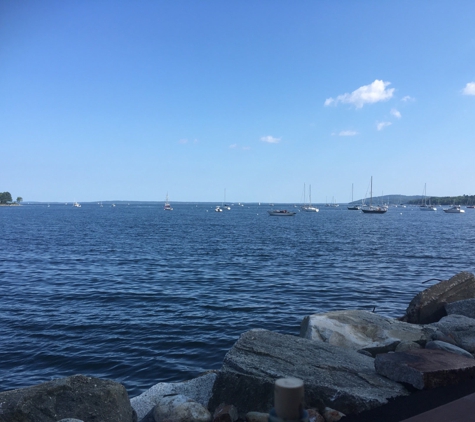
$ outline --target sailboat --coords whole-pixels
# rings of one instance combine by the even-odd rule
[[[309,185],[309,201],[308,205],[304,205],[301,207],[302,211],[309,212],[319,212],[319,209],[311,205],[311,185]],[[305,201],[305,184],[304,186],[304,203]]]
[[[170,204],[169,201],[168,196],[168,192],[166,195],[166,198],[164,206],[164,210],[167,211],[172,211],[173,209]]]
[[[426,184],[424,185],[423,202],[419,209],[422,211],[437,211],[437,208],[430,205],[430,199],[428,206],[426,203]]]
[[[347,209],[350,210],[359,210],[362,208],[358,205],[351,205],[353,206],[348,206]],[[351,203],[353,203],[353,183],[352,186],[352,198]]]
[[[381,206],[373,206],[372,203],[372,175],[371,177],[371,181],[370,200],[370,205],[362,208],[363,213],[382,214],[387,212],[387,207]]]
[[[224,200],[221,208],[224,210],[231,210],[231,208],[226,202],[226,187],[224,190]]]

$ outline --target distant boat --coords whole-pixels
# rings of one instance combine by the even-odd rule
[[[381,206],[373,206],[372,203],[372,177],[371,175],[371,180],[370,199],[370,205],[362,208],[362,212],[365,213],[378,214],[382,214],[387,212],[387,207]]]
[[[223,209],[218,205],[217,207],[216,205],[215,212],[223,212]]]
[[[466,212],[462,209],[461,209],[460,205],[455,205],[457,206],[453,206],[450,208],[442,210],[446,213],[462,213]]]
[[[311,185],[309,185],[309,203],[306,205],[304,205],[301,207],[302,211],[307,212],[319,212],[319,209],[315,207],[312,206],[311,201]],[[304,203],[305,201],[305,184],[304,186]]]
[[[271,210],[267,211],[270,216],[293,216],[297,213],[296,212],[292,212],[284,209],[285,210]]]
[[[82,205],[77,202],[74,202],[73,207],[77,207],[80,208],[81,206]]]
[[[437,211],[437,208],[430,205],[430,198],[429,200],[429,204],[426,203],[426,183],[424,186],[423,198],[423,202],[419,208],[422,211]]]
[[[172,211],[173,209],[170,204],[169,201],[168,196],[168,192],[166,195],[166,198],[164,206],[164,210],[167,211]]]
[[[223,211],[224,210],[231,210],[230,204],[229,206],[226,202],[226,187],[224,190],[224,199],[221,207]]]
[[[357,205],[351,205],[353,206],[348,206],[347,209],[350,210],[360,210],[361,208],[361,206]],[[352,198],[351,202],[353,203],[353,183],[352,186]]]

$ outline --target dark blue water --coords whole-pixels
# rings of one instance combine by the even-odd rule
[[[319,214],[299,213],[294,217],[268,217],[267,206],[248,205],[216,214],[213,204],[173,204],[174,212],[164,212],[162,204],[137,204],[100,207],[96,204],[83,204],[82,209],[64,205],[27,205],[19,207],[0,207],[0,390],[13,389],[79,373],[116,380],[123,383],[132,397],[158,382],[188,380],[205,370],[219,368],[225,354],[242,333],[253,328],[263,328],[298,335],[301,318],[312,313],[343,309],[375,309],[380,314],[394,317],[402,315],[413,296],[428,285],[420,284],[430,278],[448,278],[460,271],[474,271],[475,241],[475,210],[468,209],[464,215],[422,212],[415,208],[393,208],[383,215],[368,215],[340,208],[321,208]]]

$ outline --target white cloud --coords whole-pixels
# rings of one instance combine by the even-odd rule
[[[390,112],[391,114],[392,115],[399,119],[402,117],[400,112],[396,109],[392,108]]]
[[[279,143],[281,138],[276,138],[272,136],[268,135],[270,136],[264,136],[259,139],[264,142],[273,144],[278,143]]]
[[[465,95],[475,95],[475,82],[469,82],[465,87],[462,92]]]
[[[352,104],[357,108],[362,108],[365,104],[369,104],[389,100],[393,95],[395,88],[385,89],[391,83],[380,80],[376,80],[372,83],[361,87],[351,93],[347,93],[340,95],[335,99],[331,98],[326,99],[324,104],[325,106],[336,105],[339,103]]]
[[[188,139],[181,139],[177,142],[181,144],[186,144],[188,143]]]
[[[384,128],[389,126],[393,124],[390,122],[380,122],[378,123],[377,124],[377,130],[380,131],[384,129]]]
[[[338,134],[338,136],[354,136],[358,134],[358,132],[350,130],[346,130],[344,131],[340,131]]]
[[[238,148],[236,147],[239,145],[236,144],[232,144],[228,147],[232,149]]]
[[[401,100],[401,101],[406,102],[411,102],[415,101],[415,98],[412,97],[408,95],[406,96],[404,96]]]

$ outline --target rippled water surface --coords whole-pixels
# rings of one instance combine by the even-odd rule
[[[135,204],[112,207],[86,204],[79,208],[63,205],[26,205],[19,207],[0,207],[0,390],[18,388],[77,373],[113,379],[123,383],[132,397],[161,381],[179,381],[189,379],[208,369],[219,368],[225,354],[242,333],[252,328],[263,328],[297,335],[302,317],[313,313],[344,309],[368,309],[389,316],[401,316],[413,296],[427,286],[420,283],[431,278],[446,279],[461,271],[474,272],[475,240],[475,210],[469,209],[463,215],[421,212],[416,208],[391,208],[385,215],[368,215],[345,208],[321,208],[319,213],[299,213],[294,217],[269,217],[263,205],[233,206],[231,210],[215,214],[213,204],[173,204],[174,212],[164,212],[161,204]]]

